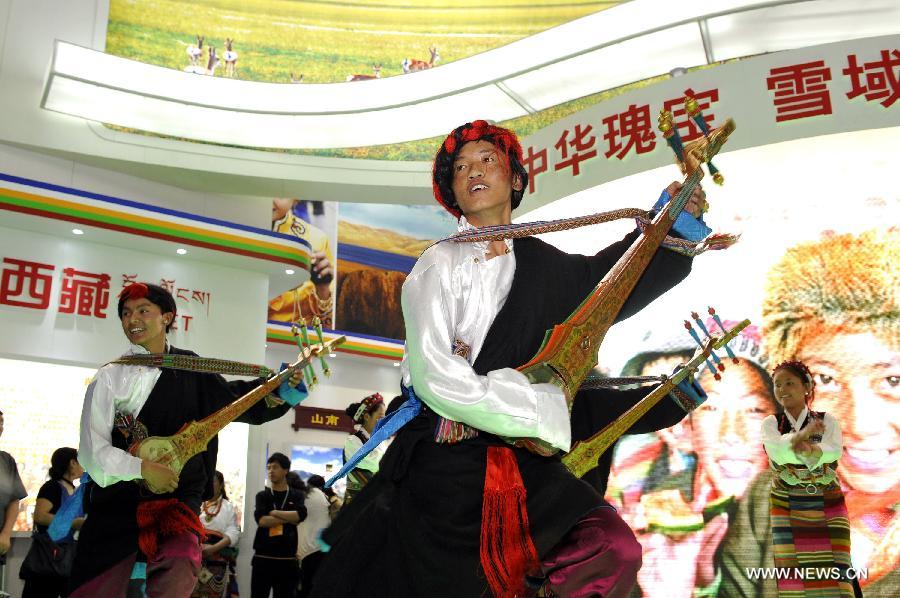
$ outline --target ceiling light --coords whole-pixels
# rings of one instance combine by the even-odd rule
[[[188,253],[188,251],[184,248],[178,248],[176,251],[176,253],[180,255],[184,255]]]
[[[295,271],[296,270],[288,268],[290,269],[285,269],[285,274],[290,275],[296,274],[295,273]]]
[[[75,235],[83,235],[84,233],[83,229],[75,228],[70,231]]]

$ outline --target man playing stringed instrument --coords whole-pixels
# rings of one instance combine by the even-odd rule
[[[483,596],[487,590],[497,596],[524,596],[527,578],[535,588],[548,578],[551,589],[561,596],[625,596],[633,585],[641,551],[628,527],[589,485],[574,477],[556,457],[542,457],[503,438],[536,438],[556,449],[569,450],[571,435],[567,396],[557,384],[535,383],[514,367],[527,362],[541,346],[545,331],[569,317],[639,235],[637,230],[593,257],[566,254],[533,237],[484,242],[435,244],[423,253],[404,284],[402,298],[407,336],[402,371],[407,403],[391,417],[406,422],[385,454],[378,473],[322,536],[332,548],[314,581],[313,596]],[[515,133],[480,120],[458,127],[445,140],[435,159],[433,183],[436,199],[459,220],[460,231],[509,225],[529,180]],[[657,251],[618,316],[629,317],[687,276],[692,260],[684,255],[665,249]],[[699,217],[705,194],[698,187],[685,209]],[[673,182],[665,195],[675,194],[682,185]],[[382,433],[392,431],[388,417]]]
[[[213,438],[203,451],[187,460],[179,473],[166,465],[134,456],[128,449],[147,436],[174,436],[185,424],[210,416],[260,384],[261,380],[226,382],[223,376],[209,372],[220,364],[232,365],[217,372],[263,376],[266,372],[258,366],[197,358],[195,353],[170,346],[165,338],[176,314],[175,300],[166,289],[149,283],[135,283],[124,288],[119,297],[118,308],[122,328],[131,345],[124,357],[100,368],[86,393],[82,416],[79,458],[91,479],[84,494],[87,517],[81,531],[71,582],[72,597],[124,597],[136,561],[146,561],[147,596],[188,597],[196,585],[200,562],[200,537],[203,529],[198,517],[202,501],[211,496],[217,454],[217,438]],[[237,421],[259,425],[279,417],[306,395],[294,387],[300,384],[303,375],[297,370],[289,382],[245,412]],[[172,364],[153,362],[153,357],[166,357]]]

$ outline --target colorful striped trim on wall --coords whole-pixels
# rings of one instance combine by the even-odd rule
[[[0,209],[169,241],[294,266],[308,270],[311,250],[308,242],[293,236],[273,232],[263,229],[89,192],[0,173]]]
[[[339,352],[369,357],[375,357],[395,361],[401,360],[403,356],[403,341],[364,335],[351,332],[335,330],[323,330],[326,342],[327,341],[344,334],[348,340],[336,349]],[[267,324],[267,342],[281,343],[296,346],[296,342],[290,330],[290,324],[283,322],[269,320]]]

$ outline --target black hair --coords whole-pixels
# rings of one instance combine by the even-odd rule
[[[385,412],[385,416],[389,415],[398,409],[405,402],[405,398],[401,395],[397,395],[391,399],[387,407]]]
[[[307,485],[297,471],[289,471],[286,476],[286,481],[289,487],[300,492],[305,497],[308,493]]]
[[[226,500],[228,500],[225,484],[224,476],[221,471],[216,470],[214,473],[214,477],[219,480],[222,490],[221,497]]]
[[[169,313],[177,314],[177,309],[175,300],[171,293],[163,287],[151,283],[141,282],[126,286],[119,296],[117,310],[118,316],[121,321],[125,302],[132,298],[145,298],[152,303],[158,306],[162,313]],[[166,332],[169,332],[174,322],[174,317],[166,326]],[[146,288],[146,293],[143,293],[141,287]]]
[[[307,483],[308,486],[317,488],[324,491],[325,480],[323,476],[317,474],[313,474],[308,478]]]
[[[71,461],[77,459],[77,449],[69,447],[62,447],[55,450],[51,457],[51,466],[49,469],[49,477],[53,480],[58,481],[62,479],[68,471]]]
[[[279,452],[275,452],[269,457],[267,461],[267,465],[273,463],[277,463],[282,469],[289,470],[291,466],[291,462],[289,458],[284,454]]]

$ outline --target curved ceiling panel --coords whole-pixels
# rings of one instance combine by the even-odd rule
[[[737,57],[854,38],[894,33],[900,20],[900,6],[892,0],[871,0],[861,8],[836,0],[762,2],[724,0],[714,3],[695,0],[680,2],[676,14],[669,3],[635,0],[474,56],[407,76],[347,83],[295,85],[254,82],[203,76],[141,63],[58,41],[45,82],[42,106],[46,109],[101,122],[187,139],[250,147],[283,148],[336,148],[387,144],[435,136],[475,117],[501,121],[538,111],[586,95],[671,71]]]

